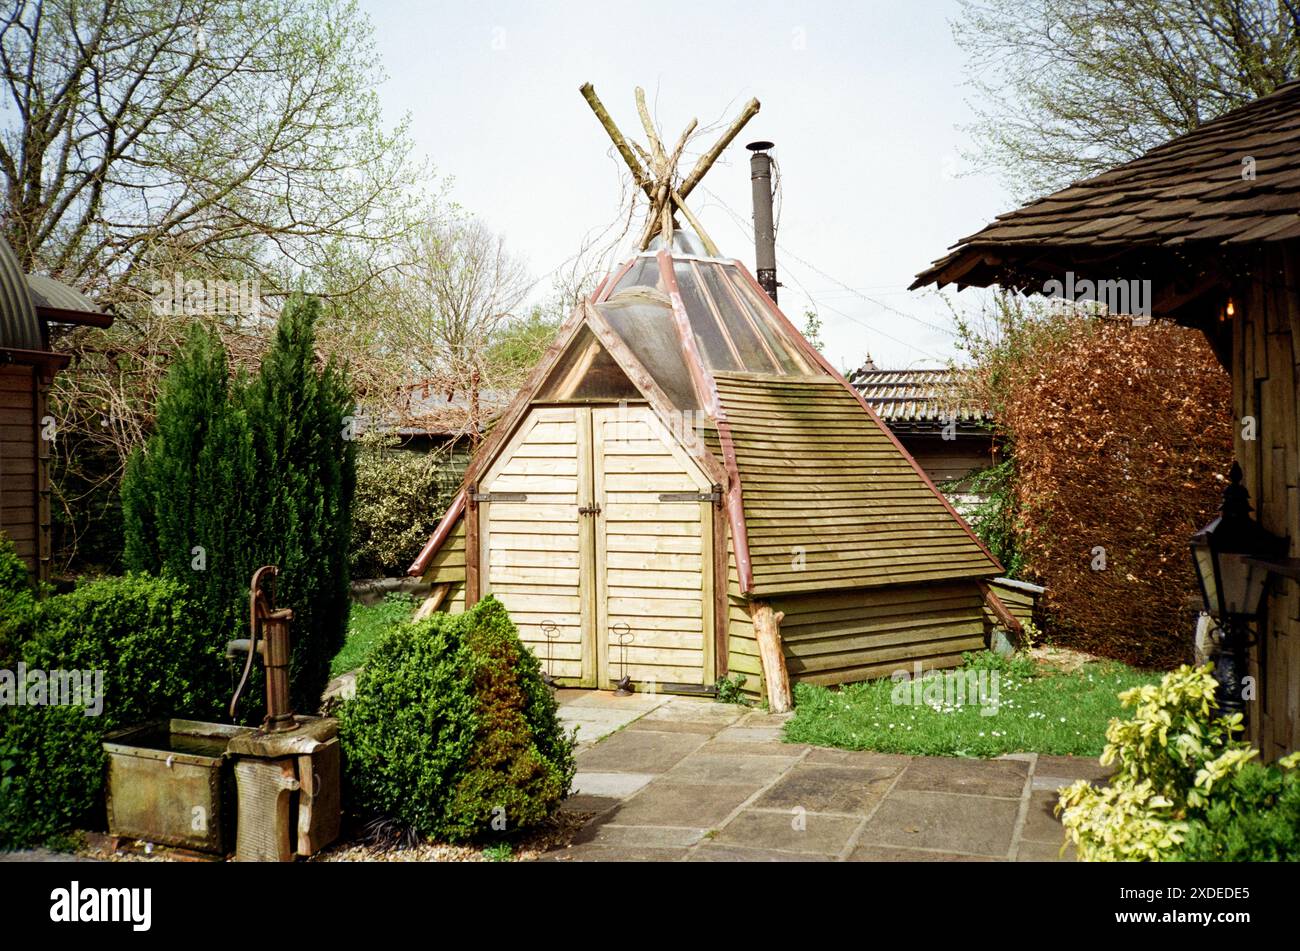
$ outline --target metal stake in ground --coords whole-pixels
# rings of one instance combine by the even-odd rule
[[[558,625],[552,620],[546,619],[541,622],[541,630],[547,642],[547,663],[543,678],[544,682],[551,687],[557,686],[557,681],[553,674],[553,646],[560,633]]]
[[[627,648],[634,638],[629,625],[625,622],[620,621],[611,626],[611,631],[616,635],[620,648],[620,679],[617,683],[614,696],[629,696],[633,694],[635,689],[627,673]]]

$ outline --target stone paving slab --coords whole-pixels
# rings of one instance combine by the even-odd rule
[[[573,785],[573,794],[621,799],[625,799],[641,789],[655,778],[655,773],[607,772],[580,771],[575,774]]]
[[[938,757],[916,757],[906,768],[898,784],[898,790],[911,790],[956,793],[1007,798],[1021,798],[1033,764],[1026,761],[1005,759],[990,760]]]
[[[687,861],[692,862],[827,862],[835,860],[833,856],[810,853],[788,852],[729,846],[707,842],[688,854]]]
[[[797,764],[764,791],[755,803],[756,807],[788,810],[802,809],[808,812],[868,815],[880,802],[893,784],[900,771],[886,768],[862,769],[847,767]]]
[[[866,823],[860,839],[862,844],[940,850],[1007,858],[1012,845],[1020,801],[946,792],[895,788]]]
[[[927,850],[874,846],[856,847],[845,860],[852,862],[992,862],[1005,861],[1004,858],[989,856]]]
[[[859,818],[778,811],[747,809],[721,829],[712,840],[715,844],[755,848],[771,851],[838,855],[847,845],[861,823]]]
[[[665,776],[603,818],[622,825],[659,825],[713,828],[722,823],[761,788],[758,784],[716,784],[703,788],[698,784],[674,783]]]
[[[708,752],[700,751],[684,758],[665,774],[665,779],[672,782],[705,785],[741,783],[752,783],[755,789],[762,785],[775,781],[796,762],[797,757],[730,755],[716,755]]]
[[[607,737],[595,746],[578,754],[578,770],[585,771],[664,773],[706,742],[707,737],[697,734],[625,730]]]
[[[641,706],[618,706],[625,698],[574,692],[560,707],[567,721],[600,723],[620,719],[618,731],[579,751],[576,791],[564,808],[594,814],[573,844],[543,857],[555,861],[1047,861],[1074,860],[1073,849],[1059,855],[1064,833],[1052,810],[1058,788],[1082,777],[1097,782],[1111,771],[1086,758],[1016,754],[991,760],[897,755],[784,744],[782,724],[789,718],[693,698],[638,697]]]
[[[548,853],[540,857],[537,861],[612,862],[670,862],[683,860],[687,854],[686,849],[624,848],[593,845],[583,845]]]
[[[1037,758],[1035,770],[1035,780],[1059,781],[1060,785],[1067,785],[1079,779],[1087,779],[1091,782],[1105,780],[1116,771],[1114,766],[1103,766],[1095,759],[1072,756],[1056,756],[1039,754]]]
[[[697,827],[666,826],[622,825],[607,822],[592,827],[577,838],[574,843],[625,848],[688,848],[701,841],[709,830]]]
[[[1057,862],[1061,861],[1072,862],[1077,861],[1077,855],[1072,844],[1067,845],[1063,853],[1061,847],[1062,841],[1058,839],[1051,842],[1023,842],[1017,853],[1017,861],[1046,862]]]

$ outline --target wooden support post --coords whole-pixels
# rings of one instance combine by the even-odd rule
[[[986,604],[997,619],[1007,630],[1014,634],[1023,635],[1023,627],[1020,621],[1009,610],[1002,601],[986,582],[980,581],[979,586]]]
[[[423,620],[429,617],[438,610],[452,587],[448,581],[435,586],[416,612],[413,620]]]
[[[471,497],[467,502],[465,514],[466,533],[465,538],[466,577],[465,584],[465,608],[470,610],[480,599],[480,534],[479,505]],[[470,486],[470,495],[475,490],[477,486]]]
[[[769,710],[773,713],[784,713],[793,709],[792,697],[780,629],[785,612],[775,611],[768,602],[755,601],[750,608],[767,691]]]

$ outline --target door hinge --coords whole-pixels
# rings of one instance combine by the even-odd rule
[[[472,487],[469,492],[469,499],[474,503],[493,502],[523,502],[527,500],[527,495],[523,493],[512,492],[482,493],[478,492],[477,487]]]
[[[715,484],[710,492],[678,492],[660,493],[658,497],[661,502],[680,502],[703,501],[713,502],[715,506],[720,506],[722,501],[722,485]]]
[[[599,504],[588,506],[583,506],[579,507],[578,512],[581,515],[599,515],[602,510]]]

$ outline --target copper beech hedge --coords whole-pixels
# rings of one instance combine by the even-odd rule
[[[1047,585],[1046,622],[1055,642],[1147,667],[1172,667],[1190,657],[1193,615],[1187,609],[1197,590],[1188,550],[1189,535],[1215,515],[1233,452],[1230,380],[1199,332],[1159,321],[1145,326],[1073,315],[1056,318],[1051,332],[1036,334],[975,374],[1014,453],[1016,475],[1012,485],[1017,540],[1026,574]]]

